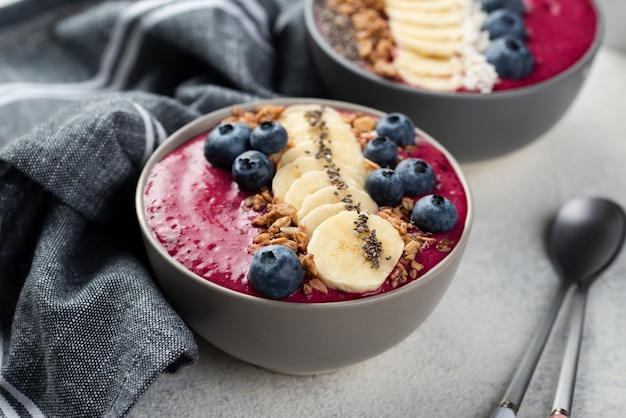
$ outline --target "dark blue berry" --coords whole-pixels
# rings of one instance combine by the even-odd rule
[[[271,299],[283,299],[295,292],[301,286],[304,275],[303,269],[298,257],[295,252],[285,246],[277,245],[270,245],[261,248],[254,253],[249,269],[249,282],[252,288],[260,294]]]
[[[403,160],[396,166],[395,170],[403,184],[404,188],[405,194],[410,195],[417,195],[429,193],[434,189],[436,182],[436,177],[433,169],[426,161],[416,158],[410,158]]]
[[[204,145],[204,155],[207,161],[213,165],[222,168],[230,170],[234,160],[237,156],[250,148],[250,144],[249,140],[251,132],[250,128],[247,124],[238,122],[221,124],[211,131],[207,136]]]
[[[485,20],[482,29],[488,31],[490,39],[496,39],[508,35],[523,40],[527,37],[526,27],[520,14],[510,9],[499,9],[490,13]]]
[[[414,205],[411,215],[411,223],[424,232],[429,232],[433,233],[450,231],[455,226],[458,220],[458,213],[454,204],[446,198],[437,194],[432,194],[420,198]]]
[[[368,159],[383,167],[394,166],[398,155],[398,149],[396,143],[387,137],[383,136],[380,136],[373,139],[367,143],[363,151],[363,155]]]
[[[522,0],[480,0],[482,10],[489,13],[497,9],[510,9],[520,14],[524,14],[525,10]]]
[[[380,168],[372,171],[368,176],[365,183],[365,189],[375,202],[380,206],[395,206],[400,203],[404,194],[404,187],[399,177],[394,170],[387,168]]]
[[[250,137],[250,143],[252,148],[264,153],[268,155],[282,151],[288,143],[288,134],[284,127],[280,124],[274,121],[265,121],[267,122],[262,122],[252,130]]]
[[[415,125],[409,117],[401,113],[389,113],[382,117],[377,121],[376,130],[379,136],[385,136],[395,142],[397,146],[404,147],[415,143]]]
[[[534,59],[532,53],[523,41],[511,36],[505,36],[490,42],[484,53],[488,62],[494,66],[496,71],[501,78],[518,79],[524,78],[531,73],[534,67]]]
[[[248,191],[260,191],[263,187],[271,185],[274,173],[274,168],[268,156],[259,151],[253,150],[249,150],[242,153],[236,157],[232,165],[232,174],[235,181],[238,185],[240,189]]]

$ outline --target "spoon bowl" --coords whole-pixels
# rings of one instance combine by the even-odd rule
[[[560,271],[562,279],[567,283],[577,282],[584,285],[590,285],[600,272],[608,266],[617,254],[624,239],[624,233],[626,229],[626,217],[622,208],[612,201],[602,198],[587,198],[582,197],[569,200],[560,208],[555,217],[552,227],[550,241],[550,248],[556,265]]]

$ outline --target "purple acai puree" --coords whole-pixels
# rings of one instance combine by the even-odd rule
[[[502,78],[493,86],[493,91],[504,91],[532,85],[545,81],[562,73],[577,63],[589,50],[598,33],[598,12],[592,0],[523,0],[525,11],[523,19],[528,35],[525,41],[534,57],[535,65],[530,75],[518,80]],[[341,3],[341,1],[324,0],[315,12],[320,31],[341,55],[359,65],[364,65],[363,60],[359,57],[358,50],[354,37],[356,36],[349,20],[340,15],[336,15],[333,7],[326,4]],[[405,83],[400,78],[394,81]]]
[[[192,272],[219,285],[235,291],[261,297],[248,285],[247,274],[252,255],[249,249],[258,230],[250,224],[259,213],[246,206],[245,201],[250,194],[239,190],[230,173],[207,163],[203,154],[203,146],[206,133],[196,137],[172,152],[155,165],[151,171],[145,191],[144,198],[148,223],[159,241],[171,256]],[[418,137],[416,146],[409,154],[401,151],[401,156],[421,158],[430,163],[437,175],[438,184],[434,192],[446,197],[454,203],[458,211],[459,219],[457,224],[451,231],[431,235],[437,241],[420,252],[416,259],[424,268],[417,272],[417,280],[448,255],[450,251],[438,249],[438,244],[442,242],[453,249],[461,237],[467,214],[467,198],[462,183],[444,154],[426,140]],[[299,303],[345,301],[394,290],[388,279],[376,293],[356,294],[329,289],[327,294],[316,290],[307,295],[300,289],[284,300]],[[404,286],[408,281],[397,286]]]

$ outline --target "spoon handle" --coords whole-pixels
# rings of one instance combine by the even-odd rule
[[[512,380],[498,408],[494,410],[491,416],[493,418],[498,418],[505,415],[505,408],[513,412],[507,416],[513,416],[517,413],[543,350],[547,341],[553,325],[568,291],[571,286],[564,282],[560,288],[551,305],[548,313],[541,324],[516,371]]]
[[[579,286],[577,290],[573,304],[572,309],[567,340],[555,393],[554,398],[551,415],[556,415],[566,417],[570,416],[576,378],[578,361],[579,357],[584,324],[586,304],[588,290],[588,286]]]

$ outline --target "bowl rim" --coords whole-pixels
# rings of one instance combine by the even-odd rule
[[[595,0],[588,0],[595,10],[597,18],[596,29],[592,43],[578,60],[565,70],[549,78],[531,85],[517,88],[486,93],[470,92],[461,94],[456,92],[442,92],[429,90],[411,86],[389,80],[371,73],[346,59],[337,52],[326,40],[319,30],[314,17],[314,6],[322,0],[304,0],[304,17],[306,30],[317,46],[321,48],[327,56],[346,70],[353,72],[357,75],[391,90],[406,94],[417,93],[436,98],[453,98],[464,101],[487,100],[497,100],[528,95],[536,91],[545,89],[574,73],[591,61],[603,43],[605,32],[605,18],[602,9]]]
[[[238,107],[244,110],[251,110],[262,104],[286,105],[301,104],[320,104],[350,111],[360,111],[382,117],[386,113],[369,107],[342,101],[303,97],[301,98],[283,98],[263,99],[227,106],[208,113],[183,126],[169,136],[152,154],[143,167],[136,186],[135,195],[135,205],[136,215],[144,242],[157,252],[160,257],[191,281],[224,295],[252,303],[282,309],[314,310],[323,309],[346,309],[360,305],[380,303],[400,296],[435,279],[443,269],[461,255],[469,239],[474,217],[474,205],[472,192],[469,183],[458,162],[444,146],[418,127],[415,132],[438,149],[449,161],[465,192],[467,204],[467,212],[463,231],[459,240],[449,254],[435,266],[422,276],[398,288],[382,293],[345,301],[301,303],[269,299],[243,293],[221,286],[190,271],[170,255],[160,243],[148,225],[145,211],[144,192],[152,167],[170,152],[217,125],[217,121],[230,116],[234,107]]]

